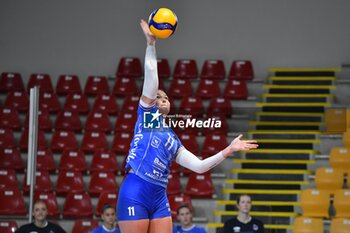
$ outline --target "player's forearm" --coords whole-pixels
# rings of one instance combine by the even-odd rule
[[[192,153],[187,150],[188,149],[182,148],[179,152],[176,158],[176,162],[182,166],[183,166],[197,173],[203,173],[208,171],[222,162],[225,158],[222,152],[222,151],[212,156],[205,159],[201,160]]]

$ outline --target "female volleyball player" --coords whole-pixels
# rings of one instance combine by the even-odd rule
[[[166,189],[171,162],[175,159],[178,164],[198,173],[204,173],[220,163],[227,157],[234,152],[241,150],[257,149],[256,141],[251,140],[245,141],[241,140],[242,134],[234,139],[225,149],[206,159],[202,160],[199,159],[185,148],[173,131],[173,130],[163,125],[161,119],[159,127],[149,128],[149,125],[144,124],[144,120],[148,119],[150,124],[156,119],[166,117],[170,109],[170,105],[166,93],[158,88],[157,60],[155,47],[156,37],[151,33],[147,24],[144,20],[141,20],[140,25],[145,35],[147,42],[145,61],[144,81],[142,94],[139,105],[138,112],[138,117],[134,131],[134,135],[126,162],[126,167],[127,174],[119,191],[118,204],[117,211],[120,229],[122,233],[172,233],[172,222],[170,209],[166,193]]]

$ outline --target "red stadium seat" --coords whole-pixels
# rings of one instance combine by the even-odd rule
[[[15,148],[16,146],[16,142],[13,133],[12,129],[6,128],[0,128],[0,148]]]
[[[127,156],[125,156],[122,162],[120,172],[122,176],[123,174],[123,177],[126,173],[125,169]]]
[[[50,218],[58,218],[60,214],[60,212],[58,204],[54,192],[37,192],[37,190],[34,194],[34,202],[40,200],[44,201],[46,204],[48,212],[48,215],[46,215]]]
[[[135,113],[120,113],[118,117],[116,122],[115,129],[116,132],[125,133],[125,132],[129,133],[133,133],[134,131],[135,124],[137,120],[137,114]]]
[[[63,206],[63,213],[62,211],[63,218],[68,219],[91,218],[92,218],[93,214],[93,212],[91,200],[89,194],[85,193],[68,193]]]
[[[106,172],[117,173],[118,169],[118,165],[117,161],[116,156],[113,152],[101,151],[95,151],[94,155],[93,156],[90,169],[90,173],[99,172]]]
[[[38,150],[37,153],[37,170],[41,171],[44,170],[50,172],[50,173],[55,172],[56,168],[56,167],[52,151],[50,149],[46,149],[44,150]]]
[[[163,58],[158,58],[157,61],[158,77],[161,79],[166,79],[170,77],[171,73],[169,64],[167,59]]]
[[[22,151],[26,151],[28,148],[28,138],[29,130],[28,128],[24,128],[24,129],[21,136],[19,146]],[[42,150],[47,149],[45,148],[49,148],[48,147],[44,132],[42,130],[38,130],[38,134],[37,139],[38,140],[37,149]]]
[[[113,173],[100,172],[96,172],[91,175],[91,178],[89,186],[88,191],[90,195],[95,197],[100,195],[99,194],[104,191],[113,192],[114,192],[118,190],[118,186],[115,178],[115,174]]]
[[[192,134],[181,133],[183,134],[179,134],[178,136],[180,140],[186,149],[187,149],[191,152],[195,154],[197,154],[199,151],[199,145],[196,138],[196,135]]]
[[[172,218],[175,219],[176,219],[177,213],[177,209],[182,205],[187,204],[193,210],[192,201],[191,197],[185,194],[176,194],[174,195],[169,195],[168,197],[169,203],[171,210]]]
[[[108,150],[109,148],[109,146],[104,132],[94,132],[90,131],[85,133],[83,137],[81,148],[84,152],[92,152],[100,150]]]
[[[228,78],[230,79],[239,80],[250,80],[254,79],[254,72],[252,62],[248,60],[237,60],[239,61],[234,61],[232,62]]]
[[[82,94],[69,94],[66,99],[64,106],[64,110],[67,111],[78,111],[76,112],[81,113],[85,114],[89,112],[89,105],[88,100],[86,95]]]
[[[76,75],[60,75],[57,82],[56,88],[56,92],[58,95],[62,95],[75,94],[80,94],[81,92],[81,86],[79,81],[79,77]]]
[[[185,192],[185,194],[189,195],[192,198],[212,198],[214,193],[215,193],[214,186],[212,181],[210,172],[208,172],[203,174],[199,174],[191,173],[189,177]]]
[[[95,102],[92,111],[99,112],[105,112],[109,114],[110,115],[116,115],[118,112],[118,106],[114,96],[108,95],[99,95],[95,98]]]
[[[126,96],[122,106],[121,112],[125,113],[129,112],[130,113],[136,113],[138,108],[139,104],[140,97],[138,96]]]
[[[175,125],[172,127],[174,131],[178,134],[192,134],[196,135],[202,130],[195,125],[196,119],[197,118],[190,115],[186,111],[186,113],[181,111],[181,109],[180,107],[179,114],[176,118],[176,121],[181,122],[185,122],[183,123]],[[180,124],[188,124],[187,122],[190,122],[190,125],[187,127]]]
[[[89,76],[87,79],[84,90],[85,95],[92,96],[104,94],[105,95],[109,95],[109,87],[107,77],[103,76]]]
[[[181,194],[180,193],[182,192],[182,188],[181,186],[179,173],[172,173],[174,174],[169,174],[168,179],[167,191],[167,195]]]
[[[82,130],[82,125],[80,119],[79,113],[75,111],[70,111],[66,110],[58,113],[56,118],[55,127],[56,130],[68,130],[72,131],[79,132]]]
[[[24,167],[24,164],[21,158],[21,155],[19,151],[15,148],[1,148],[0,151],[0,159],[1,163],[0,164],[0,168],[5,169],[9,168],[13,169],[17,171],[23,171]]]
[[[35,86],[39,86],[41,92],[53,93],[54,91],[53,86],[51,80],[51,78],[49,74],[31,74],[28,83],[27,87],[28,93],[30,89]]]
[[[111,95],[98,95],[95,99],[94,105],[92,110],[94,111],[101,112],[105,112],[109,114],[110,115],[114,115],[118,114],[118,106],[115,97]]]
[[[217,80],[213,80],[201,79],[199,82],[198,87],[196,92],[196,96],[206,99],[216,98],[217,97],[221,96],[221,93],[218,81]]]
[[[11,107],[7,107],[9,108],[0,108],[0,127],[3,128],[11,128],[9,129],[17,130],[21,128],[21,124],[19,116],[17,110]]]
[[[248,89],[247,84],[245,80],[229,80],[226,85],[224,92],[224,97],[226,97],[230,99],[240,99],[244,100],[247,99],[248,95]]]
[[[223,149],[227,147],[227,140],[225,135],[217,134],[209,134],[211,135],[206,135],[204,141],[202,150],[201,154],[203,157],[207,157],[215,154]]]
[[[27,210],[25,204],[21,191],[18,189],[1,189],[0,192],[0,215],[10,216],[8,215],[24,216],[27,214]]]
[[[85,130],[90,131],[97,131],[108,132],[112,131],[112,127],[111,123],[109,119],[109,115],[105,112],[90,112],[88,115],[86,122],[85,129]]]
[[[72,233],[91,233],[92,230],[99,226],[99,224],[98,220],[94,219],[84,220],[86,219],[80,219],[75,221],[72,231]]]
[[[203,79],[220,80],[224,80],[226,76],[226,72],[224,62],[221,60],[211,59],[213,60],[206,60],[203,64],[201,71],[200,78]]]
[[[19,185],[18,180],[16,175],[16,171],[12,169],[0,169],[0,189],[9,188],[19,188]]]
[[[52,192],[53,190],[52,182],[51,182],[49,173],[47,172],[49,171],[41,170],[43,171],[38,171],[37,170],[35,179],[36,179],[35,183],[35,187],[34,190],[40,192]],[[28,194],[30,190],[30,188],[26,183],[27,178],[27,174],[25,173],[23,180],[23,188],[24,192]]]
[[[38,126],[40,130],[47,131],[51,131],[52,129],[52,124],[50,118],[49,112],[45,109],[42,109],[38,111]],[[29,111],[26,116],[25,123],[25,127],[29,127],[28,125],[29,121],[30,113],[29,115]]]
[[[57,95],[54,93],[44,93],[40,92],[39,95],[39,108],[41,109],[45,109],[49,112],[57,113],[58,112],[61,110],[60,104]]]
[[[170,85],[168,93],[170,97],[175,98],[182,98],[186,96],[192,96],[193,91],[192,87],[191,82],[190,80],[177,79],[173,79]]]
[[[78,143],[76,138],[74,132],[70,131],[55,131],[53,134],[51,142],[51,148],[53,152],[59,152],[65,150],[77,150],[78,148]]]
[[[129,132],[130,133],[124,133],[120,132],[120,133],[115,134],[112,146],[112,151],[113,151],[118,155],[127,155],[129,151],[131,142],[133,137],[133,133]]]
[[[101,192],[99,196],[99,199],[97,204],[95,216],[100,217],[102,213],[102,209],[105,204],[109,204],[115,209],[116,209],[118,198],[118,192],[115,190],[111,192],[105,191]]]
[[[7,107],[13,108],[20,112],[26,112],[29,108],[29,97],[27,93],[25,92],[9,92],[6,98],[4,106]]]
[[[18,228],[17,222],[14,220],[0,220],[0,232],[5,233],[11,233],[15,232]]]
[[[198,78],[198,70],[196,61],[193,59],[178,59],[175,66],[173,76],[174,79],[194,79]]]
[[[143,73],[142,70],[142,66],[139,58],[135,57],[122,57],[119,62],[118,67],[116,72],[116,76],[119,77],[135,78],[139,78],[141,77]]]
[[[118,77],[115,82],[115,84],[113,90],[113,94],[116,96],[120,96],[122,97],[132,95],[139,95],[139,90],[134,79],[130,78],[120,77]]]
[[[204,107],[201,98],[197,97],[183,97],[183,98],[180,105],[180,114],[189,115],[190,115],[195,118],[199,118],[203,116],[204,112]]]
[[[227,120],[227,118],[220,115],[216,116],[212,115],[214,116],[208,116],[203,120],[209,122],[209,127],[203,127],[202,133],[205,135],[210,134],[222,134],[226,135],[230,132],[229,127]]]
[[[170,168],[170,172],[171,174],[180,173],[182,169],[181,170],[181,166],[177,163],[175,162],[177,161],[173,161],[171,164]]]
[[[84,152],[77,150],[79,151],[70,151],[67,150],[63,151],[61,156],[58,168],[60,170],[72,171],[76,171],[84,173],[87,171],[87,165]]]
[[[230,117],[232,113],[232,109],[231,102],[228,98],[217,97],[219,98],[212,98],[209,104],[209,106],[207,110],[207,116],[215,116],[222,115],[220,116]]]
[[[18,91],[20,92],[25,91],[25,90],[22,78],[20,73],[15,73],[3,72],[2,74],[1,72],[0,85],[0,92],[9,92]]]
[[[56,195],[60,196],[64,196],[68,194],[69,192],[76,193],[80,193],[85,191],[83,178],[81,173],[77,171],[70,171],[60,170],[58,176],[56,187]]]

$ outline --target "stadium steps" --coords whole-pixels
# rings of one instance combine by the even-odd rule
[[[256,116],[257,121],[268,122],[296,122],[323,122],[324,118],[324,114],[320,113],[307,113],[279,112],[258,112],[257,111]]]
[[[318,150],[323,127],[325,109],[331,106],[334,96],[336,78],[335,73],[340,70],[336,68],[317,69],[307,68],[286,68],[274,68],[269,70],[273,74],[268,80],[268,84],[262,86],[267,92],[262,95],[261,102],[256,103],[256,107],[261,109],[255,114],[255,120],[249,122],[251,129],[248,133],[249,139],[256,139],[259,144],[259,149],[244,152],[241,157],[232,160],[239,168],[232,169],[232,179],[225,180],[223,191],[224,200],[217,201],[218,210],[213,212],[216,222],[207,224],[209,228],[214,228],[219,233],[225,221],[238,213],[234,211],[236,198],[241,194],[251,194],[254,203],[252,211],[252,215],[263,221],[268,232],[286,232],[292,229],[293,218],[298,215],[296,211],[299,206],[298,197],[303,187],[309,184],[308,179],[313,173],[308,166],[315,164],[315,155],[319,154]]]

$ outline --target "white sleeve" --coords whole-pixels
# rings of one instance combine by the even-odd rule
[[[182,166],[191,170],[197,173],[203,173],[211,169],[221,163],[225,158],[222,152],[222,151],[214,155],[203,160],[201,160],[196,156],[185,148],[183,146],[183,148],[179,150],[176,158],[176,162]]]
[[[144,79],[142,95],[150,99],[156,99],[158,88],[159,83],[158,79],[157,62],[155,45],[148,45],[146,49],[145,59],[144,72]]]

